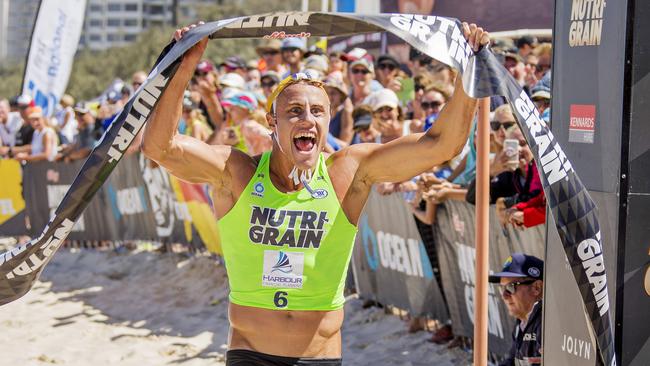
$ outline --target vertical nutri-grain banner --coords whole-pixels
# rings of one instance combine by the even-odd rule
[[[509,100],[522,130],[534,154],[549,205],[567,257],[578,285],[587,315],[596,334],[600,351],[608,366],[615,364],[613,334],[610,320],[609,301],[604,266],[596,267],[591,263],[603,263],[602,246],[596,206],[558,143],[528,96],[487,47],[475,54],[462,35],[459,21],[445,17],[396,14],[370,15],[292,12],[249,16],[204,24],[187,33],[182,40],[166,48],[143,86],[132,98],[107,132],[102,141],[92,153],[58,209],[55,216],[39,238],[2,255],[0,259],[0,303],[11,301],[21,296],[30,289],[42,268],[70,231],[90,199],[115,167],[156,104],[177,67],[183,54],[206,35],[213,39],[228,38],[274,38],[298,35],[309,37],[332,36],[387,31],[399,37],[420,51],[458,70],[466,93],[476,99],[501,94]]]
[[[622,292],[622,262],[617,262],[627,243],[622,235],[626,230],[623,212],[630,210],[631,202],[626,199],[624,155],[629,143],[624,131],[629,125],[629,112],[625,111],[626,70],[631,52],[626,46],[631,19],[628,15],[630,1],[594,1],[568,0],[556,2],[553,53],[553,102],[551,116],[553,133],[581,176],[585,186],[598,206],[598,216],[589,217],[589,221],[599,221],[598,235],[602,245],[597,245],[592,241],[585,241],[583,247],[578,246],[566,262],[564,238],[549,231],[547,246],[547,272],[544,308],[544,360],[546,364],[580,366],[590,366],[602,364],[598,356],[597,340],[604,334],[604,323],[599,327],[590,327],[595,315],[599,317],[602,307],[588,306],[577,292],[592,291],[603,304],[611,304],[610,314],[621,313],[622,309],[615,308],[622,303],[614,295]],[[584,213],[566,207],[552,213],[558,221],[571,216],[581,217]],[[625,359],[631,353],[623,348],[621,365],[626,365]],[[584,279],[577,284],[569,279],[577,276]],[[575,224],[575,230],[584,232],[586,228]],[[647,32],[638,34],[639,39],[647,38]],[[605,358],[604,364],[609,365],[612,361]],[[607,301],[607,289],[612,299]],[[647,9],[647,1],[641,6]],[[634,343],[626,339],[626,344]]]
[[[446,321],[448,317],[447,310],[423,243],[414,220],[401,193],[381,197],[373,188],[358,223],[359,230],[356,239],[353,257],[353,266],[358,293],[363,297],[373,299],[383,304],[395,306],[409,311],[415,315],[427,314]]]
[[[86,0],[41,0],[34,25],[23,78],[22,93],[33,96],[36,104],[42,107],[46,116],[51,116],[56,106],[66,89],[73,63],[74,56],[77,50],[85,14]]]
[[[460,201],[448,201],[438,207],[434,227],[435,241],[438,252],[440,267],[440,275],[452,322],[454,334],[473,337],[474,321],[475,265],[475,206]],[[504,262],[513,252],[520,252],[544,258],[545,225],[541,225],[523,230],[514,229],[510,224],[505,229],[498,221],[494,206],[490,207],[490,250],[489,255],[491,272],[500,272]],[[498,286],[490,283],[488,303],[488,347],[491,352],[503,355],[509,351],[512,341],[512,334],[514,319],[509,315],[498,291]]]

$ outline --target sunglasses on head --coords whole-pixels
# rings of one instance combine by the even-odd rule
[[[420,103],[422,109],[434,109],[438,108],[443,104],[441,103],[436,101],[426,102],[424,101]]]
[[[353,74],[362,74],[366,75],[366,74],[370,73],[370,71],[366,69],[356,68],[357,69],[352,69],[351,72]]]
[[[496,132],[497,131],[502,127],[506,130],[507,130],[516,124],[514,123],[516,122],[510,122],[512,121],[507,122],[491,121],[490,124],[491,129]]]
[[[382,63],[378,65],[379,70],[380,69],[387,69],[391,71],[396,69],[396,65],[395,65],[391,63]]]
[[[533,279],[528,280],[512,282],[504,285],[503,284],[499,285],[502,296],[503,295],[507,294],[511,296],[515,294],[518,286],[523,285],[529,285],[533,283],[538,280]]]

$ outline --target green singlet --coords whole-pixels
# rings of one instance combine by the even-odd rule
[[[235,304],[268,309],[289,310],[334,310],[343,307],[345,301],[343,293],[348,266],[351,256],[357,228],[349,222],[337,198],[328,174],[324,157],[321,153],[309,187],[290,193],[282,193],[275,188],[270,179],[269,170],[271,152],[262,154],[257,170],[233,207],[219,222],[223,252],[230,284],[230,301]]]

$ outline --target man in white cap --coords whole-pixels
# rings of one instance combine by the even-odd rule
[[[301,38],[293,37],[285,38],[282,42],[281,49],[281,54],[283,62],[288,65],[289,69],[286,74],[281,77],[285,79],[288,75],[297,73],[303,70],[303,56],[306,50],[306,45],[305,39]]]
[[[371,106],[373,110],[373,120],[376,121],[376,125],[381,134],[381,142],[386,143],[406,135],[410,134],[410,120],[405,121],[401,108],[399,106],[399,100],[395,92],[390,89],[384,88],[370,94],[366,99],[363,104],[367,104]]]

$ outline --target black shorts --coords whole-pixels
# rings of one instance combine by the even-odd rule
[[[285,357],[266,354],[248,350],[230,350],[226,352],[226,366],[342,366],[342,358],[303,358]]]

